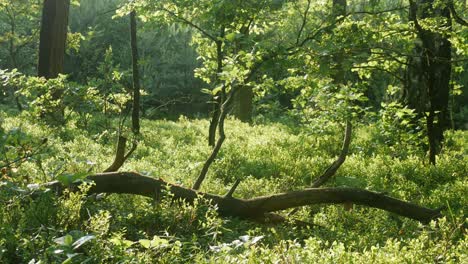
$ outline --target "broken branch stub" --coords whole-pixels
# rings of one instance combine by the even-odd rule
[[[119,170],[122,166],[126,160],[127,160],[137,147],[137,141],[134,141],[132,146],[130,150],[129,150],[127,154],[125,154],[127,139],[128,138],[119,135],[116,150],[116,154],[113,162],[108,168],[103,171],[106,172],[115,172]]]
[[[347,121],[345,130],[345,134],[343,142],[343,145],[339,156],[326,170],[320,177],[316,179],[312,185],[313,188],[317,188],[321,186],[326,183],[329,179],[335,175],[337,171],[345,161],[349,150],[350,142],[351,144],[352,129],[352,125],[350,121]]]

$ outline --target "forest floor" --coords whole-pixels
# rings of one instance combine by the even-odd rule
[[[343,186],[363,188],[432,208],[445,207],[442,218],[427,225],[380,210],[355,205],[352,210],[345,210],[342,205],[316,205],[301,208],[287,223],[258,223],[239,219],[218,216],[215,205],[201,199],[192,205],[165,199],[156,204],[152,199],[130,195],[85,195],[84,190],[56,195],[52,192],[28,192],[27,184],[48,182],[72,175],[100,172],[112,163],[116,138],[115,123],[95,118],[84,128],[72,121],[66,127],[52,128],[34,122],[24,116],[0,111],[0,131],[2,135],[0,165],[20,153],[32,154],[21,165],[2,172],[0,184],[0,215],[0,263],[84,263],[209,263],[463,263],[468,261],[467,211],[468,197],[468,131],[447,131],[446,144],[435,167],[427,164],[427,158],[419,147],[403,141],[384,138],[377,125],[356,126],[347,160],[327,186]],[[271,122],[259,118],[251,125],[230,119],[226,122],[227,140],[202,187],[202,191],[224,195],[238,178],[241,182],[234,195],[240,199],[306,188],[329,166],[340,152],[343,128],[336,124],[320,130],[298,125],[287,119]],[[137,172],[189,187],[193,184],[211,150],[207,143],[208,120],[181,117],[177,121],[157,120],[143,120],[140,144],[120,170]],[[294,219],[311,225],[298,225]]]

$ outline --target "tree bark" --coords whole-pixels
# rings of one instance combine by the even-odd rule
[[[188,202],[193,202],[196,198],[201,197],[208,199],[218,206],[218,212],[223,216],[230,216],[251,219],[262,219],[266,213],[302,206],[317,204],[339,204],[350,202],[357,204],[380,209],[426,223],[441,216],[440,209],[431,209],[390,197],[383,194],[373,192],[362,189],[352,188],[314,188],[247,199],[241,199],[230,196],[222,196],[200,192],[177,185],[169,183],[163,180],[145,176],[132,172],[121,172],[119,173],[103,173],[88,176],[86,179],[95,183],[88,192],[93,193],[101,193],[132,194],[150,197],[161,197],[167,189],[172,193],[174,199],[182,199]],[[56,181],[47,185],[49,187],[59,191],[62,189],[62,185]]]
[[[217,130],[220,114],[220,107],[221,101],[218,99],[217,98],[213,104],[213,108],[212,115],[210,122],[209,130],[208,141],[209,146],[214,147],[215,147],[216,141],[216,128]]]
[[[317,188],[321,186],[327,182],[331,177],[333,177],[338,170],[345,161],[349,150],[350,142],[351,144],[352,125],[350,121],[346,122],[345,134],[343,142],[342,150],[341,151],[338,158],[330,165],[320,177],[316,179],[312,185],[313,188]]]
[[[343,143],[341,151],[337,159],[325,170],[323,174],[316,179],[313,183],[311,187],[313,188],[317,188],[323,185],[335,175],[338,170],[345,161],[348,154],[352,136],[352,125],[350,121],[347,121],[345,130]],[[289,213],[288,216],[291,216],[298,212],[298,207]],[[345,203],[345,208],[351,206],[352,208],[352,203]]]
[[[127,138],[122,136],[121,135],[119,130],[119,134],[117,142],[116,151],[115,157],[113,162],[108,168],[103,171],[106,172],[115,172],[119,170],[123,165],[126,160],[127,160],[137,147],[137,143],[135,141],[129,151],[126,153]]]
[[[235,86],[229,93],[228,97],[225,102],[221,105],[219,115],[219,119],[217,123],[219,132],[219,137],[209,157],[206,161],[199,175],[192,188],[198,191],[208,172],[209,168],[215,160],[226,138],[224,127],[225,120],[227,116],[228,112],[228,107],[236,93],[237,89]]]
[[[44,0],[41,25],[39,49],[38,72],[38,76],[48,79],[56,78],[61,73],[63,73],[64,62],[68,25],[68,17],[70,0]],[[48,109],[48,111],[43,113],[41,117],[46,117],[49,123],[62,125],[65,122],[64,117],[64,111],[65,107],[60,100],[63,95],[63,90],[59,88],[55,88],[51,93],[51,99],[60,102],[54,109]]]
[[[136,11],[132,11],[130,14],[131,43],[132,57],[133,82],[133,96],[132,119],[132,129],[134,134],[137,135],[140,133],[140,78],[138,65],[139,55],[138,57],[137,34]]]
[[[44,0],[40,36],[38,72],[38,76],[48,79],[57,77],[59,73],[63,73],[63,68],[68,26],[68,17],[70,0]]]
[[[253,108],[253,102],[254,94],[252,89],[253,88],[248,86],[244,86],[240,88],[235,97],[233,107],[233,113],[236,118],[243,122],[249,122],[252,120]]]
[[[221,109],[225,95],[225,88],[223,87],[222,91],[218,92],[213,99],[213,106],[212,117],[210,121],[208,140],[208,145],[215,148],[216,140],[216,131],[221,113]],[[221,74],[223,70],[223,61],[224,57],[223,48],[223,43],[222,39],[224,38],[225,34],[225,26],[221,26],[219,38],[215,43],[216,45],[217,67],[216,72],[217,76],[215,78],[216,82],[214,83],[220,84],[219,78],[219,74]]]

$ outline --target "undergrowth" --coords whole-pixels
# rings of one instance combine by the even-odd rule
[[[0,115],[0,128],[2,140],[2,162],[10,161],[19,155],[21,164],[2,171],[0,186],[0,263],[435,263],[462,263],[468,261],[467,225],[468,184],[467,131],[449,131],[446,135],[446,146],[440,156],[436,167],[428,165],[423,152],[410,146],[385,144],[376,125],[356,127],[349,156],[329,185],[365,188],[433,208],[444,206],[443,218],[426,225],[379,210],[356,206],[349,212],[340,205],[317,205],[301,208],[294,218],[312,224],[308,226],[300,226],[292,222],[278,225],[257,223],[233,218],[222,218],[217,215],[216,206],[199,199],[194,205],[168,199],[156,203],[151,199],[129,195],[85,195],[87,184],[81,190],[69,191],[58,197],[53,191],[36,190],[34,185],[56,180],[60,175],[102,171],[112,162],[116,135],[114,131],[97,127],[80,128],[72,123],[65,127],[52,128],[30,121],[26,118],[2,111]],[[216,194],[225,194],[237,178],[242,181],[234,195],[243,198],[301,189],[310,185],[336,157],[341,147],[342,129],[339,125],[327,132],[315,132],[304,125],[292,127],[283,124],[258,120],[251,125],[228,119],[226,126],[227,140],[201,189]],[[210,151],[207,141],[208,120],[192,120],[182,117],[177,121],[161,121],[142,120],[142,139],[137,149],[121,170],[135,171],[186,186],[192,185]]]

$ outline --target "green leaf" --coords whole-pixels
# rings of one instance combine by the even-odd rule
[[[222,87],[218,87],[214,89],[211,91],[212,96],[213,95],[214,96],[218,94],[220,91],[221,93]]]
[[[208,89],[204,88],[200,90],[202,91],[200,92],[207,94],[212,95],[212,91]]]
[[[147,249],[151,248],[151,240],[145,239],[141,239],[138,241],[140,244],[140,245]]]
[[[72,244],[74,250],[78,249],[80,247],[84,244],[93,239],[95,239],[95,236],[91,235],[86,235],[88,236],[84,236],[80,238]]]
[[[164,247],[168,245],[169,245],[169,241],[166,239],[161,238],[158,236],[154,236],[152,240],[145,239],[141,239],[138,241],[144,248],[148,249],[153,248],[157,248]]]
[[[73,237],[71,235],[67,234],[67,235],[54,239],[54,242],[60,245],[70,247],[72,245],[73,241]]]
[[[68,186],[79,180],[81,180],[85,178],[88,174],[87,172],[79,172],[81,173],[69,174],[63,174],[58,176],[57,179],[57,180],[63,184]]]
[[[226,40],[230,41],[230,42],[234,41],[236,37],[236,33],[232,32],[234,33],[230,33],[225,36]]]

